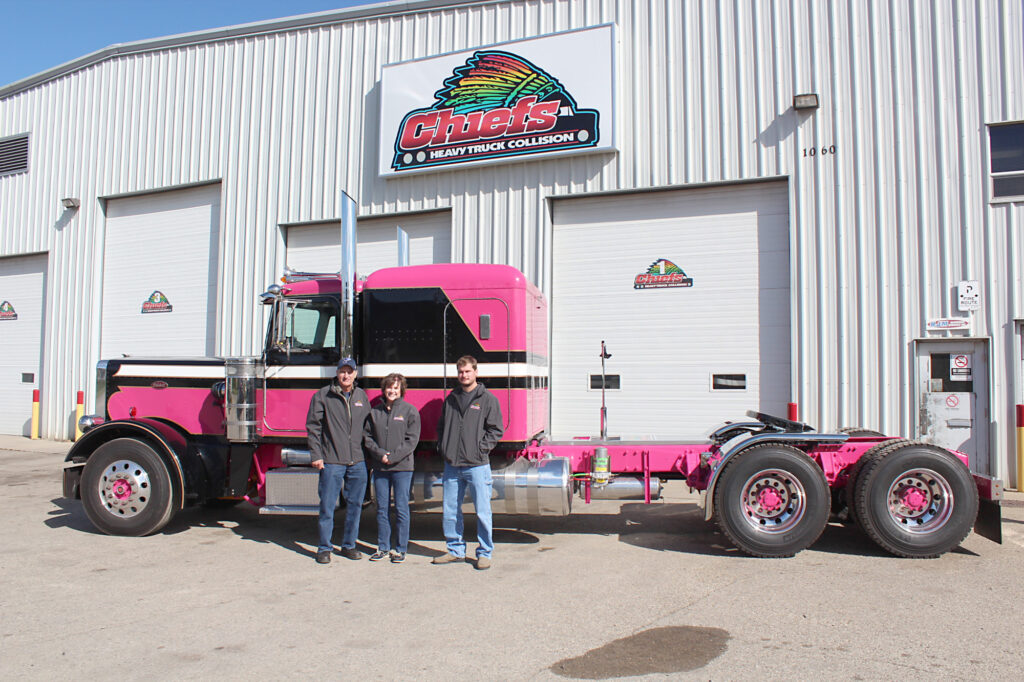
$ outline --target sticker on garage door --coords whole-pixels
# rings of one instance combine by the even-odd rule
[[[0,305],[0,321],[17,320],[18,316],[13,306],[7,301],[3,301]]]
[[[155,313],[172,312],[172,306],[164,294],[159,291],[154,291],[151,295],[142,305],[141,314]]]
[[[634,289],[680,287],[693,287],[693,279],[687,276],[685,272],[672,262],[666,259],[658,259],[649,266],[646,272],[636,275],[634,282]]]

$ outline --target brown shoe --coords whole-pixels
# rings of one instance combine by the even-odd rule
[[[489,557],[481,556],[483,557],[478,557],[475,566],[476,570],[488,570],[491,566],[491,561]]]
[[[431,563],[436,565],[447,564],[451,563],[462,562],[465,558],[456,556],[450,553],[445,554],[440,556],[434,557]]]

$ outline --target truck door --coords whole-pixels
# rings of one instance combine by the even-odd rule
[[[916,436],[927,442],[968,453],[971,470],[985,474],[990,473],[988,436],[989,426],[987,348],[981,341],[951,340],[917,342],[917,421]]]
[[[498,398],[501,408],[505,430],[509,429],[512,417],[512,389],[509,317],[508,305],[504,300],[497,298],[459,298],[451,300],[444,310],[444,375],[445,395],[456,383],[454,364],[462,355],[472,355],[478,359],[478,379]]]

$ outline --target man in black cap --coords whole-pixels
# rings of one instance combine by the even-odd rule
[[[362,446],[364,424],[370,412],[370,402],[366,393],[355,385],[357,367],[353,358],[344,358],[338,364],[336,380],[315,393],[308,409],[306,428],[313,467],[319,470],[319,543],[316,558],[317,563],[329,564],[331,557],[335,507],[343,486],[346,509],[343,539],[341,545],[341,556],[358,561],[362,556],[356,546],[363,500],[367,481],[367,472]]]

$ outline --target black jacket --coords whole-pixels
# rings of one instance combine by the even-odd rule
[[[363,444],[373,468],[382,471],[412,471],[414,467],[413,453],[418,443],[420,434],[420,415],[414,406],[400,398],[395,401],[389,411],[382,397],[373,407],[365,424]],[[382,457],[387,453],[390,464],[383,464]]]
[[[312,461],[323,460],[325,464],[352,464],[364,461],[363,447],[364,424],[370,411],[370,401],[362,388],[354,387],[349,399],[345,399],[336,380],[314,393],[307,415],[306,429]]]
[[[497,398],[479,382],[472,395],[464,415],[460,410],[457,393],[462,391],[461,386],[449,393],[443,404],[437,432],[438,449],[445,461],[454,466],[477,466],[489,463],[489,454],[500,440],[504,432],[502,416]]]

